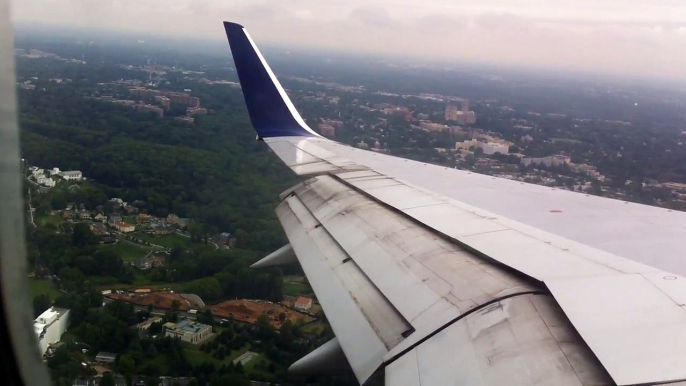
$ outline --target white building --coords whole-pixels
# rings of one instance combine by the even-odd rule
[[[198,344],[212,336],[212,326],[194,322],[188,319],[184,319],[175,324],[170,322],[165,324],[165,336],[182,339],[180,340],[194,344]]]
[[[33,166],[28,169],[30,170],[33,177],[35,178],[39,176],[44,175],[45,170],[37,167],[33,167]]]
[[[36,178],[36,182],[41,185],[43,185],[49,187],[53,187],[55,186],[55,182],[51,177],[47,177],[42,175],[37,177]]]
[[[526,166],[534,164],[542,164],[546,166],[561,165],[569,162],[569,157],[560,155],[551,156],[536,158],[523,157],[520,161],[522,165]]]
[[[501,154],[505,155],[509,154],[509,146],[503,144],[491,142],[486,142],[488,143],[482,143],[481,148],[484,152],[484,154],[489,155],[497,153],[501,153]]]
[[[35,319],[34,324],[34,328],[39,344],[39,348],[41,355],[45,354],[48,348],[49,344],[55,343],[59,341],[63,333],[66,331],[69,324],[69,314],[70,310],[51,307]]]
[[[83,178],[82,173],[81,171],[64,171],[59,173],[60,176],[66,180],[71,181],[79,181]]]
[[[504,155],[509,154],[509,146],[507,143],[487,142],[482,142],[474,139],[461,142],[457,142],[455,148],[458,149],[463,149],[467,150],[473,146],[479,148],[481,148],[486,155],[491,155],[496,153],[500,153]]]

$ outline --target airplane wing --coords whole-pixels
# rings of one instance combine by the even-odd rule
[[[387,385],[542,385],[653,384],[686,381],[686,282],[682,251],[686,250],[686,213],[668,210],[502,179],[352,148],[319,136],[303,121],[244,27],[225,21],[225,28],[251,120],[258,135],[293,172],[312,178],[285,191],[276,212],[290,243],[254,265],[265,266],[299,261],[337,337],[293,365],[291,370],[304,372],[334,369],[344,355],[361,385],[375,373],[383,371]]]

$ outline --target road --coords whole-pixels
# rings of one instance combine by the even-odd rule
[[[191,314],[187,312],[181,311],[177,311],[178,316],[196,320],[198,314]],[[156,315],[161,316],[166,314],[166,312],[170,311],[169,309],[157,308],[153,308],[152,315]],[[135,311],[147,311],[147,306],[133,305]],[[115,301],[104,296],[103,301],[104,304],[109,303]],[[222,322],[223,318],[215,316],[214,320],[217,324]]]
[[[190,236],[178,230],[175,230],[175,233],[183,237],[190,238]],[[214,242],[210,240],[208,240],[208,242],[215,246],[215,250],[219,249],[218,248],[218,245]]]
[[[145,244],[129,239],[127,235],[118,231],[112,230],[111,229],[111,233],[115,235],[118,239],[134,244],[140,246],[154,249],[159,250],[167,250],[169,249],[165,247],[160,245],[151,243],[149,244]]]

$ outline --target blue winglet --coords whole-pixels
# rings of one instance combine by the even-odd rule
[[[252,123],[259,137],[263,138],[287,136],[319,136],[304,121],[297,111],[246,30],[239,24],[228,22],[223,22],[249,114]]]

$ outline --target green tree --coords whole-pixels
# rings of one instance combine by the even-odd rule
[[[103,374],[100,384],[100,386],[115,386],[115,381],[113,376],[111,372],[108,371]]]
[[[49,294],[43,294],[36,296],[33,300],[33,305],[34,317],[37,317],[51,306],[52,302]]]
[[[91,231],[89,226],[84,223],[77,223],[73,228],[72,240],[72,244],[76,247],[93,246],[99,244],[99,238]]]
[[[117,368],[119,372],[125,375],[131,375],[135,373],[136,369],[134,360],[132,356],[128,354],[123,354],[125,355],[121,355],[117,364]]]

